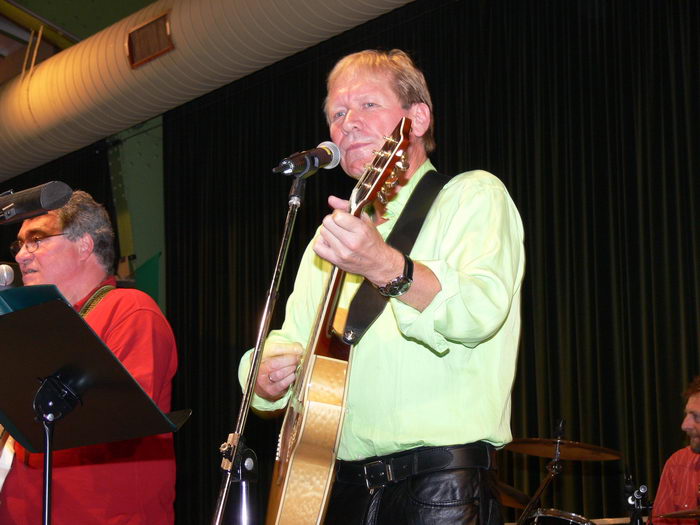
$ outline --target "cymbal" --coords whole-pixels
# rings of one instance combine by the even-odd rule
[[[579,442],[563,440],[559,440],[560,450],[560,459],[569,460],[600,461],[615,460],[620,459],[621,455],[618,451],[602,447]],[[555,454],[555,446],[558,440],[545,438],[518,438],[509,443],[505,448],[511,451],[548,458],[554,458]]]
[[[700,507],[696,508],[690,509],[659,515],[654,516],[654,518],[663,518],[686,519],[696,519],[700,518]]]
[[[512,508],[520,509],[524,509],[530,501],[529,497],[515,488],[500,481],[496,481],[494,488],[495,495],[501,505]]]

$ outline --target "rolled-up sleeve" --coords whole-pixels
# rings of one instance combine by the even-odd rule
[[[493,336],[505,322],[512,305],[512,301],[521,282],[524,266],[523,231],[518,213],[502,183],[490,174],[478,171],[446,186],[429,215],[411,254],[413,258],[431,269],[441,283],[441,290],[426,309],[420,312],[396,299],[390,301],[400,329],[405,336],[422,342],[438,353],[448,348],[448,341],[473,347]]]

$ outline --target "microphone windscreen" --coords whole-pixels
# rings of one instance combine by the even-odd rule
[[[0,288],[9,286],[13,283],[14,279],[14,270],[10,265],[6,264],[0,264]]]
[[[331,157],[330,162],[322,167],[325,169],[332,169],[338,166],[340,162],[341,158],[341,153],[339,148],[334,142],[330,141],[324,141],[317,146],[320,148],[322,148],[329,152]]]
[[[63,206],[67,203],[72,194],[72,189],[65,183],[58,181],[53,181],[48,183],[25,190],[0,196],[0,224],[8,224],[20,221],[40,215]]]

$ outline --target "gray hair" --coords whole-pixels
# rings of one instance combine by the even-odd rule
[[[91,195],[83,191],[78,190],[73,192],[71,197],[67,204],[56,211],[64,233],[69,240],[74,241],[89,233],[94,243],[94,252],[107,273],[112,274],[115,259],[114,242],[114,232],[108,215],[103,205],[96,202]]]

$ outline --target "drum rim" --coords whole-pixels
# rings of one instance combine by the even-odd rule
[[[548,509],[537,508],[533,516],[551,516],[560,517],[565,519],[571,517],[575,518],[572,521],[583,524],[592,524],[592,522],[583,516],[578,514],[554,508],[546,508]]]

